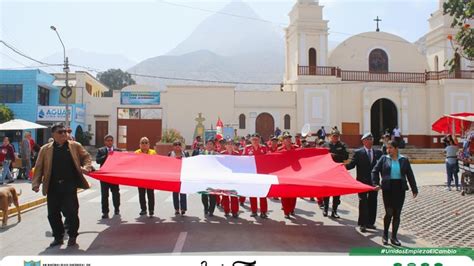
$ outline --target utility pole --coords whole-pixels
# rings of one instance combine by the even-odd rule
[[[63,42],[55,26],[50,26],[51,29],[56,32],[57,35],[63,47],[64,65],[63,70],[65,73],[65,85],[66,86],[61,89],[61,96],[63,96],[66,100],[66,109],[65,128],[69,128],[70,124],[69,117],[69,99],[72,94],[72,90],[69,85],[69,77],[68,75],[70,70],[69,67],[68,57],[66,57],[66,50]]]

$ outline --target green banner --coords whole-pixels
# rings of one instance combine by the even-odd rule
[[[470,248],[352,248],[349,255],[352,256],[466,256],[474,260],[474,249]]]

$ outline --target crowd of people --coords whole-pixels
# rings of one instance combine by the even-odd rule
[[[373,136],[369,132],[362,137],[363,147],[355,152],[351,160],[347,161],[349,154],[345,145],[340,140],[340,132],[335,127],[328,135],[328,141],[322,138],[311,145],[301,136],[294,139],[289,132],[283,132],[278,136],[271,137],[265,144],[259,135],[255,134],[237,141],[208,139],[203,144],[198,137],[193,145],[192,156],[201,155],[205,156],[223,154],[232,156],[255,155],[299,149],[315,146],[327,148],[336,162],[344,163],[347,169],[357,168],[357,180],[374,187],[374,191],[359,194],[359,215],[358,222],[361,232],[365,233],[369,229],[376,229],[375,222],[378,190],[382,190],[385,211],[383,237],[383,243],[388,244],[389,229],[392,224],[390,242],[395,245],[401,245],[397,237],[401,211],[405,197],[405,192],[410,187],[415,198],[418,192],[414,176],[408,159],[399,153],[397,141],[387,142],[387,155],[373,148]],[[39,153],[32,183],[33,190],[38,193],[41,184],[43,194],[47,197],[48,219],[53,232],[54,240],[49,246],[53,247],[63,244],[63,238],[66,230],[69,235],[68,246],[76,245],[79,226],[77,188],[87,189],[90,185],[83,176],[93,170],[91,157],[81,145],[68,137],[67,131],[61,123],[52,127],[53,141],[43,146]],[[246,197],[226,196],[211,194],[200,194],[205,217],[213,217],[218,206],[224,212],[224,216],[239,218],[239,207],[246,203]],[[101,182],[102,204],[102,219],[109,219],[109,192],[111,193],[115,216],[120,214],[120,190],[119,185]],[[139,216],[154,215],[155,200],[153,190],[145,188],[138,188],[140,207]],[[249,197],[251,217],[268,218],[268,207],[267,198]],[[120,151],[114,145],[113,136],[107,135],[104,139],[105,146],[99,149],[96,160],[102,166],[110,153]],[[175,215],[185,215],[188,207],[186,194],[173,192],[173,205]],[[295,210],[297,198],[279,198],[285,219],[295,219]],[[152,156],[156,153],[147,137],[141,137],[136,153],[142,153]],[[167,155],[180,159],[190,156],[180,141],[174,141],[172,151]],[[337,212],[340,201],[340,196],[333,196],[331,217],[336,219],[341,218]],[[328,216],[330,198],[318,199],[323,210],[323,216]],[[65,216],[66,229],[61,218],[61,214]]]
[[[30,180],[30,172],[36,161],[36,159],[40,149],[40,145],[36,144],[29,131],[25,131],[24,136],[19,145],[19,150],[18,157],[14,145],[11,144],[9,137],[4,137],[2,144],[0,147],[0,161],[3,165],[0,182],[0,185],[4,183],[13,183],[15,179],[13,175],[13,169],[15,164],[20,165],[18,173],[16,177],[17,179],[21,179]]]

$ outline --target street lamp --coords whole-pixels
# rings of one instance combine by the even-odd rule
[[[65,87],[61,89],[61,94],[65,99],[66,97],[66,110],[65,127],[68,128],[69,126],[69,100],[68,100],[72,93],[72,91],[70,87],[69,86],[68,80],[69,66],[68,61],[68,57],[66,57],[66,50],[63,42],[55,26],[50,26],[51,30],[55,31],[63,47],[64,63],[64,67],[63,69],[65,73]]]

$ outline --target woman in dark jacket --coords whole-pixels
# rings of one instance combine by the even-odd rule
[[[383,238],[382,239],[384,245],[388,245],[388,230],[392,222],[392,235],[390,240],[393,245],[400,246],[401,244],[397,238],[397,234],[400,222],[400,217],[405,198],[405,194],[409,184],[413,194],[413,198],[417,197],[418,191],[415,179],[409,160],[405,157],[399,154],[398,143],[395,141],[389,141],[387,145],[387,155],[381,157],[372,171],[372,178],[373,184],[382,189],[383,200],[385,209],[384,226]],[[380,181],[380,174],[382,178]]]

